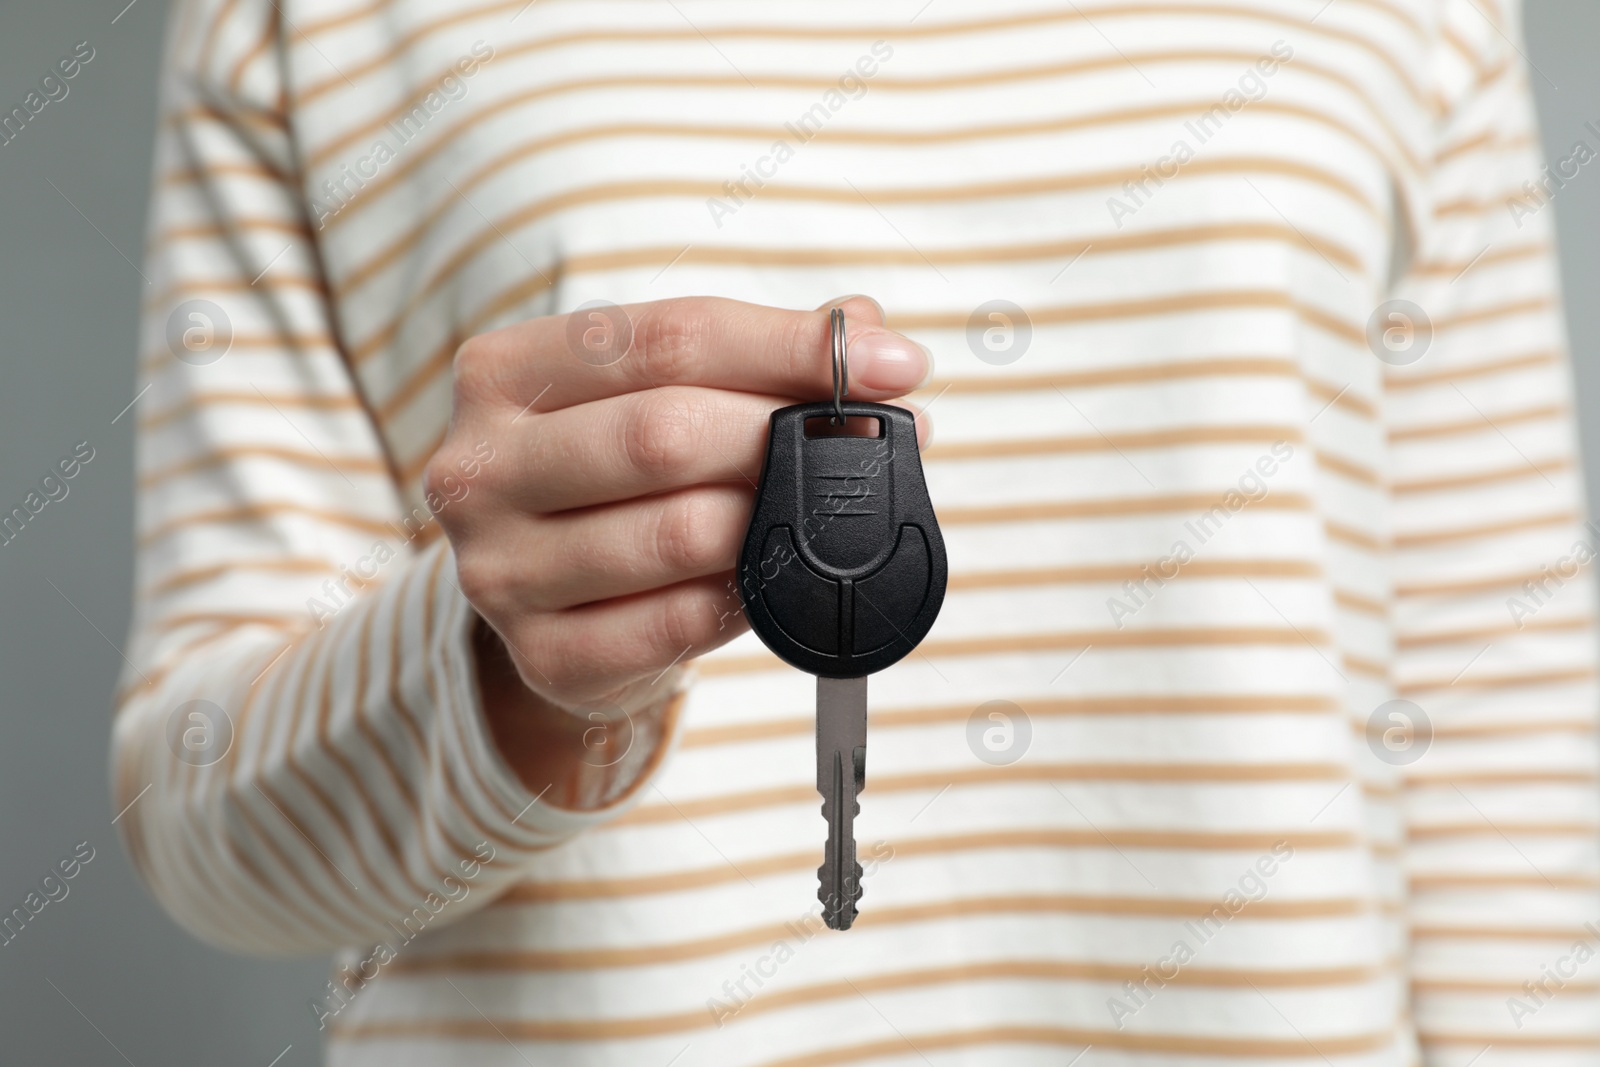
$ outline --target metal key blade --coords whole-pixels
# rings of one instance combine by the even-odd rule
[[[858,863],[853,820],[859,812],[859,794],[863,788],[867,721],[867,677],[840,679],[818,677],[816,702],[818,789],[823,798],[822,813],[829,827],[824,861],[819,870],[819,900],[823,903],[825,925],[836,930],[847,930],[854,921],[862,891],[862,869]]]

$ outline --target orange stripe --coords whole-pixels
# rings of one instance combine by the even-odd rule
[[[1072,436],[1032,437],[979,440],[932,444],[920,453],[926,462],[1042,455],[1172,448],[1189,445],[1303,443],[1300,428],[1292,426],[1250,426],[1240,425],[1174,428],[1155,431]]]
[[[1062,519],[1117,518],[1175,512],[1201,512],[1218,505],[1216,497],[1203,494],[1175,495],[1096,499],[961,507],[943,506],[937,512],[941,524],[982,524]],[[1273,493],[1249,506],[1256,510],[1309,512],[1314,509],[1310,499],[1301,493]]]
[[[1435,725],[1432,730],[1435,737],[1468,739],[1507,736],[1530,737],[1554,734],[1574,734],[1585,736],[1596,732],[1597,724],[1592,718],[1579,720],[1545,719],[1515,719],[1508,721],[1447,726]]]
[[[1323,715],[1339,712],[1338,702],[1324,696],[1296,694],[1226,694],[1210,696],[1181,696],[1024,699],[1029,717],[1124,715],[1222,715],[1249,714]],[[685,749],[807,735],[815,730],[814,716],[797,717],[685,729],[678,746]],[[873,729],[904,728],[967,720],[974,712],[970,703],[959,704],[871,710],[870,718]]]
[[[1558,574],[1546,573],[1555,571],[1557,564],[1549,564],[1542,570],[1470,580],[1437,582],[1397,586],[1395,591],[1397,596],[1462,596],[1493,590],[1503,590],[1508,587],[1522,587],[1529,581],[1537,583],[1540,579],[1565,581],[1577,576],[1590,563],[1574,564],[1574,573],[1563,578]]]
[[[628,947],[557,950],[500,949],[454,952],[397,960],[385,969],[402,973],[559,971],[658,965],[708,957],[754,946],[766,946],[795,933],[794,922],[748,928],[707,938]],[[1214,900],[1052,894],[956,898],[908,905],[875,907],[860,915],[853,929],[876,929],[983,916],[1022,915],[1087,915],[1139,919],[1151,918],[1201,920],[1218,905]],[[1254,902],[1235,917],[1248,921],[1296,921],[1308,918],[1343,918],[1364,915],[1373,910],[1367,901],[1349,898]],[[536,891],[529,895],[519,892],[527,883],[513,887],[492,905],[500,908],[540,902],[547,899]],[[809,854],[802,862],[809,866],[816,858]]]
[[[1553,768],[1537,769],[1530,768],[1518,770],[1484,770],[1478,771],[1446,770],[1432,774],[1412,774],[1405,777],[1406,786],[1412,789],[1424,787],[1455,787],[1461,785],[1509,786],[1548,785],[1590,785],[1598,779],[1594,770],[1561,770]]]
[[[1527,633],[1587,631],[1593,627],[1595,620],[1589,615],[1574,618],[1546,619],[1451,631],[1414,632],[1397,638],[1396,646],[1400,648],[1412,648],[1495,639]]]
[[[998,831],[898,841],[891,846],[897,859],[1003,849],[1098,849],[1125,846],[1207,851],[1264,851],[1283,839],[1298,847],[1341,850],[1354,848],[1360,843],[1355,836],[1344,831],[1235,834],[1162,834],[1158,840],[1150,833],[1111,831],[1106,833],[1044,830]],[[737,881],[816,870],[817,851],[809,849],[800,852],[741,859],[736,865],[730,860],[710,866],[638,875],[578,880],[522,882],[508,888],[500,904],[525,904],[597,898],[616,898],[688,891]],[[1145,904],[1131,897],[1128,914],[1169,914],[1172,904]],[[670,822],[679,812],[667,806],[658,806],[655,813],[637,823]],[[1102,904],[1083,904],[1100,898],[1054,897],[1047,898],[1079,901],[1071,909],[1101,910]],[[818,793],[811,787],[803,801],[809,806],[819,804]],[[1286,901],[1283,906],[1290,909],[1303,905]],[[605,832],[613,824],[605,824],[594,832]],[[1117,912],[1119,907],[1106,906],[1105,910]],[[946,778],[935,789],[950,784]],[[665,810],[667,819],[655,817]]]
[[[148,251],[155,251],[172,242],[183,240],[228,240],[241,234],[259,231],[274,232],[296,237],[311,238],[313,234],[302,220],[288,218],[230,216],[225,223],[194,223],[172,226],[164,229],[152,237]]]
[[[1263,357],[1217,357],[1146,364],[1108,366],[1090,370],[1058,371],[1036,374],[988,374],[981,377],[937,378],[911,396],[937,395],[947,391],[953,394],[968,395],[1083,388],[1184,380],[1195,377],[1228,376],[1251,376],[1300,378],[1304,370],[1295,359]]]
[[[1469,311],[1461,311],[1454,315],[1436,319],[1433,324],[1435,331],[1453,329],[1503,318],[1543,311],[1559,311],[1559,306],[1552,296],[1543,296],[1484,307],[1477,307]]]
[[[1353,461],[1319,449],[1314,452],[1319,468],[1374,488],[1382,488],[1385,482],[1380,474]]]
[[[1028,762],[1008,767],[969,767],[875,776],[868,785],[874,795],[895,792],[932,792],[948,787],[993,787],[1029,782],[1109,782],[1175,785],[1181,783],[1238,784],[1341,782],[1349,780],[1350,770],[1338,764],[1294,763],[1101,763],[1045,764]],[[818,804],[818,795],[813,784],[798,784],[637,806],[600,829],[670,822],[680,819],[747,812],[760,808]],[[988,834],[985,840],[998,841],[1004,835]]]
[[[1049,633],[1029,632],[1004,635],[926,640],[917,647],[924,656],[984,655],[1086,648],[1205,647],[1240,645],[1295,646],[1309,641],[1320,646],[1332,644],[1326,632],[1309,627],[1298,630],[1267,627],[1195,627],[1191,628],[1072,631]],[[718,676],[775,669],[781,663],[772,653],[756,653],[747,655],[714,657],[698,661],[701,676]]]
[[[202,633],[190,639],[162,657],[162,665],[153,669],[146,669],[145,674],[151,681],[147,687],[142,679],[130,683],[119,689],[115,697],[115,713],[120,715],[125,705],[142,690],[152,692],[167,680],[168,676],[185,664],[192,653],[232,635],[239,627],[224,627]],[[285,645],[272,648],[274,654]]]
[[[226,108],[200,98],[200,102],[181,110],[169,112],[162,118],[162,125],[181,130],[186,127],[203,123],[216,123],[245,141],[253,140],[261,134],[276,138],[287,136],[289,132],[289,121],[284,113],[276,109],[276,105],[260,105],[237,97],[229,101]]]
[[[1358,530],[1327,519],[1324,523],[1325,532],[1329,539],[1374,554],[1384,553],[1390,547],[1388,543],[1364,531]],[[1259,508],[1259,503],[1251,506]]]
[[[1553,526],[1576,525],[1584,518],[1576,512],[1559,512],[1549,514],[1482,525],[1396,535],[1393,540],[1396,548],[1407,549],[1431,546],[1458,541],[1486,538]]]
[[[1564,421],[1571,417],[1571,408],[1564,404],[1552,404],[1514,412],[1497,414],[1491,424],[1480,417],[1449,423],[1437,423],[1405,428],[1390,429],[1389,436],[1390,441],[1402,441],[1492,431],[1495,427],[1524,422],[1543,421]]]
[[[1413,979],[1409,984],[1414,991],[1434,994],[1453,993],[1507,995],[1521,998],[1527,995],[1525,988],[1520,982],[1508,980],[1428,979]],[[1600,981],[1576,979],[1563,979],[1558,988],[1564,992],[1600,992]]]
[[[1343,653],[1341,660],[1346,670],[1386,681],[1390,680],[1390,669],[1387,663],[1365,658],[1349,653]]]
[[[1107,367],[1081,371],[1060,371],[1041,374],[1013,374],[963,378],[935,378],[926,386],[910,395],[913,399],[928,398],[947,392],[957,395],[974,395],[1084,388],[1179,381],[1197,377],[1253,376],[1298,378],[1312,391],[1327,400],[1339,395],[1338,403],[1368,417],[1376,418],[1376,407],[1370,400],[1352,395],[1353,390],[1346,387],[1338,388],[1304,377],[1303,369],[1295,360],[1251,357],[1221,357],[1128,366]]]
[[[1334,600],[1340,607],[1382,617],[1387,618],[1390,612],[1390,606],[1384,602],[1358,594],[1338,589],[1334,589]]]
[[[1062,325],[1132,317],[1143,318],[1188,312],[1202,312],[1226,309],[1278,310],[1291,311],[1340,338],[1355,343],[1364,343],[1364,330],[1355,324],[1335,319],[1320,310],[1296,302],[1292,294],[1284,290],[1214,290],[1122,301],[1104,301],[1075,305],[1042,306],[1030,310],[1029,315],[1034,325]],[[970,312],[926,312],[890,315],[888,326],[903,331],[914,329],[965,331]]]
[[[295,38],[299,41],[309,43],[311,38],[354,23],[369,19],[389,9],[392,5],[392,0],[371,0],[364,7],[353,7],[347,11],[331,15],[318,19],[308,19],[297,23],[298,32]],[[479,12],[490,9],[479,8]]]
[[[216,57],[218,37],[224,26],[233,16],[234,11],[238,4],[238,0],[224,0],[221,6],[215,10],[206,28],[198,53],[197,63],[203,74],[206,63]]]
[[[278,25],[276,16],[279,12],[275,9],[264,21],[263,29],[255,44],[238,59],[232,68],[226,82],[229,94],[235,96],[239,95],[240,86],[244,74],[250,65],[272,45],[277,35]]]
[[[1417,1033],[1418,1042],[1426,1047],[1441,1045],[1465,1045],[1477,1050],[1491,1046],[1518,1048],[1559,1049],[1600,1049],[1600,1035],[1580,1033],[1566,1034],[1537,1034],[1509,1032],[1480,1033],[1419,1029]]]
[[[208,161],[202,169],[178,168],[163,173],[160,178],[161,186],[190,185],[210,186],[215,178],[226,175],[252,177],[277,187],[283,185],[287,179],[286,175],[263,161],[252,160],[237,162]]]
[[[1050,584],[1117,583],[1146,578],[1154,563],[1075,567],[1054,567],[958,572],[949,576],[946,587],[951,590],[1029,587]],[[1317,579],[1325,575],[1320,565],[1308,560],[1262,560],[1195,560],[1183,566],[1177,578],[1211,579],[1244,577]]]
[[[255,407],[283,407],[320,411],[359,411],[363,408],[358,398],[352,394],[277,393],[263,394],[253,391],[209,390],[195,392],[173,407],[141,417],[138,424],[142,431],[154,430],[176,421],[192,419],[201,413],[225,405],[239,405]]]
[[[1512,688],[1566,684],[1593,680],[1597,674],[1593,668],[1574,668],[1495,676],[1481,676],[1471,672],[1455,680],[1429,679],[1400,685],[1396,688],[1402,695],[1456,687],[1462,690]]]
[[[393,529],[388,523],[290,502],[261,502],[234,508],[194,513],[159,525],[140,535],[138,544],[142,551],[161,539],[186,528],[209,524],[229,524],[266,523],[271,517],[281,515],[297,515],[372,534],[393,534]]]
[[[1275,1058],[1370,1052],[1386,1048],[1396,1040],[1392,1032],[1319,1036],[1314,1046],[1308,1039],[1235,1038],[1167,1033],[1143,1033],[1132,1030],[1101,1030],[1040,1026],[1006,1026],[933,1033],[917,1031],[915,1035],[835,1047],[764,1062],[759,1067],[835,1067],[843,1063],[887,1057],[904,1057],[907,1051],[922,1053],[1005,1044],[1028,1044],[1079,1049],[1086,1046],[1136,1052]],[[505,1018],[463,1017],[451,1020],[389,1019],[333,1027],[340,1041],[393,1039],[399,1037],[453,1037],[495,1041],[512,1038],[527,1040],[573,1040],[560,1024]],[[603,1033],[621,1033],[620,1024],[609,1020],[595,1023]],[[710,1013],[701,1012],[702,1027],[712,1025]]]
[[[1511,822],[1501,819],[1492,826],[1481,822],[1408,826],[1407,837],[1411,840],[1433,840],[1444,838],[1496,836],[1500,834],[1531,836],[1579,836],[1591,838],[1600,833],[1600,823],[1591,821],[1572,823],[1523,823]]]
[[[148,632],[159,633],[191,625],[204,624],[217,624],[232,629],[253,625],[267,626],[280,629],[293,629],[301,620],[297,612],[288,615],[258,612],[235,612],[217,611],[213,612],[196,612],[162,615],[149,626]]]
[[[855,978],[780,989],[763,989],[746,1001],[737,1013],[743,1017],[878,993],[987,981],[1104,982],[1138,981],[1144,974],[1136,967],[1038,960],[993,960],[982,962],[864,975]],[[520,1038],[572,1041],[645,1037],[702,1030],[720,1025],[703,1005],[670,1014],[597,1019],[516,1020]],[[1385,970],[1373,966],[1291,970],[1184,968],[1170,984],[1222,988],[1320,988],[1368,983],[1383,975]],[[395,1037],[395,1021],[387,1018],[381,1022],[355,1022],[343,1027],[333,1024],[333,1037],[348,1040],[379,1035]],[[426,1021],[399,1025],[405,1033],[436,1032],[440,1026],[455,1034],[458,1022]],[[813,926],[791,936],[803,944],[823,928],[819,919]]]
[[[1397,373],[1385,374],[1384,389],[1399,390],[1454,383],[1471,378],[1489,376],[1557,364],[1563,359],[1564,354],[1554,349],[1503,357],[1467,366],[1460,366],[1441,371],[1405,375]]]
[[[264,350],[269,357],[279,357],[285,353],[304,354],[320,351],[339,353],[338,342],[329,334],[296,334],[270,333],[266,334],[234,335],[228,351],[229,355],[255,349]],[[138,367],[144,376],[149,377],[189,366],[179,361],[167,348],[159,348],[143,356]]]
[[[1442,145],[1434,155],[1435,168],[1462,155],[1481,150],[1495,148],[1499,145],[1498,130],[1487,130],[1453,143]]]
[[[222,576],[240,572],[262,571],[272,573],[317,575],[337,572],[336,566],[327,560],[289,557],[275,559],[241,560],[175,572],[142,591],[142,598],[151,599],[196,584],[202,584]],[[353,582],[360,584],[360,578],[352,577]]]
[[[290,288],[303,289],[325,298],[329,295],[323,279],[274,271],[268,287],[258,287],[247,279],[217,276],[209,278],[185,278],[174,281],[165,289],[148,299],[142,306],[147,313],[158,314],[180,301],[199,295],[219,293],[243,293],[260,294],[266,289],[276,290]]]
[[[1425,925],[1412,925],[1410,932],[1412,938],[1470,940],[1545,941],[1570,944],[1574,940],[1586,940],[1592,936],[1584,927],[1576,926],[1570,928],[1554,927],[1510,927],[1486,925],[1465,926]]]
[[[1549,243],[1541,240],[1527,245],[1501,249],[1491,249],[1482,253],[1476,258],[1449,261],[1443,260],[1420,261],[1412,266],[1408,273],[1420,277],[1447,277],[1453,281],[1471,269],[1548,256],[1552,250]]]
[[[1547,472],[1556,472],[1573,469],[1576,465],[1573,460],[1563,457],[1548,457],[1542,460],[1542,465],[1533,465],[1531,460],[1519,465],[1492,470],[1393,484],[1392,489],[1397,493],[1414,493],[1451,491],[1537,477],[1543,478]]]
[[[764,1062],[760,1067],[836,1067],[841,1063],[892,1056],[903,1057],[908,1049],[920,1053],[1003,1044],[1029,1044],[1075,1048],[1083,1046],[1137,1052],[1268,1058],[1358,1053],[1381,1050],[1394,1042],[1393,1032],[1333,1036],[1321,1034],[1314,1045],[1307,1039],[1239,1038],[1173,1033],[1140,1033],[1130,1030],[1101,1030],[1019,1025],[990,1027],[935,1033],[917,1032],[914,1039],[905,1036],[821,1050]]]
[[[318,472],[340,474],[347,470],[359,473],[388,475],[387,464],[367,456],[349,455],[330,457],[318,452],[307,452],[296,448],[261,445],[242,445],[210,448],[201,455],[177,464],[145,473],[137,480],[138,489],[145,490],[166,480],[221,466],[229,466],[232,474],[237,474],[239,460],[276,460]]]

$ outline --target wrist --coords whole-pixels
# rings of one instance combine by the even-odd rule
[[[503,641],[480,616],[473,628],[473,649],[478,687],[491,740],[523,785],[544,802],[567,810],[586,811],[606,806],[628,790],[650,760],[638,758],[650,753],[662,742],[672,687],[666,679],[617,707],[594,709],[564,707],[531,690],[522,680]]]

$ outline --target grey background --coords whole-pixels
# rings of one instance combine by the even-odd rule
[[[326,977],[323,962],[270,963],[225,955],[192,941],[162,913],[138,883],[116,840],[107,786],[109,701],[131,604],[131,415],[111,424],[133,397],[136,323],[143,282],[130,260],[140,262],[155,112],[155,84],[166,4],[160,0],[29,3],[7,0],[0,8],[0,106],[14,107],[55,60],[86,39],[97,51],[62,101],[51,103],[0,156],[0,511],[17,504],[57,460],[86,438],[97,451],[64,500],[49,505],[0,556],[0,912],[9,911],[80,841],[97,850],[61,902],[49,905],[0,956],[0,1060],[21,1064],[237,1065],[303,1067],[321,1061],[309,1000]],[[1565,156],[1588,120],[1600,123],[1600,6],[1592,0],[1527,0],[1528,39],[1547,157]],[[1559,195],[1556,207],[1585,434],[1590,498],[1600,497],[1600,374],[1600,309],[1592,294],[1600,275],[1600,178],[1590,166]]]

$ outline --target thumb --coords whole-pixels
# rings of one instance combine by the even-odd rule
[[[834,307],[842,308],[846,318],[882,327],[885,322],[885,315],[882,306],[874,299],[866,295],[854,294],[828,301],[815,310],[827,311]]]

